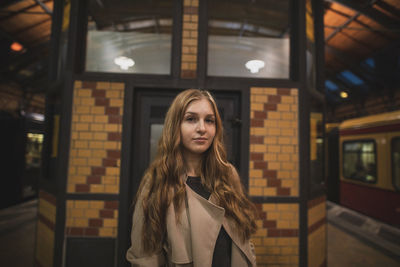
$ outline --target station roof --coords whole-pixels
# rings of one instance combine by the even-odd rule
[[[391,94],[400,87],[400,0],[324,0],[325,68],[325,75],[326,81],[324,90],[329,104],[336,105],[348,101],[359,101],[371,95]],[[14,83],[24,90],[31,92],[45,92],[48,67],[49,43],[51,32],[51,20],[53,12],[53,0],[3,0],[0,4],[0,58],[0,83]],[[9,48],[14,41],[22,45],[22,51],[13,51]],[[340,95],[343,91],[348,93],[349,98],[343,99]],[[107,2],[110,0],[98,0],[97,2]]]

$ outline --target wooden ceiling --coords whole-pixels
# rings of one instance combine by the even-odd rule
[[[383,87],[388,88],[394,85],[387,84],[381,74],[392,71],[394,75],[400,76],[397,72],[399,68],[387,67],[397,63],[384,64],[388,60],[399,58],[400,32],[400,0],[325,0],[324,28],[326,45],[325,50],[325,61],[326,77],[340,88],[336,92],[327,90],[328,100],[334,103],[341,100],[337,93],[343,90],[351,90],[357,94],[365,94],[379,90]],[[49,43],[51,32],[51,22],[53,6],[53,0],[2,0],[0,5],[0,55],[2,59],[0,65],[0,84],[8,81],[20,84],[23,89],[45,91],[45,85],[38,81],[45,81],[47,68]],[[359,88],[342,78],[340,73],[346,70],[350,71],[365,82],[366,86]],[[13,52],[8,49],[13,40],[21,43],[25,49],[21,52]],[[375,70],[367,65],[365,61],[370,58],[375,58]],[[235,7],[240,1],[232,0],[231,9]],[[254,0],[249,2],[249,5],[258,1]],[[377,71],[378,65],[384,69]],[[271,0],[263,1],[268,4]],[[279,32],[285,32],[281,28]],[[111,3],[109,0],[103,2]],[[380,60],[381,55],[384,59]]]

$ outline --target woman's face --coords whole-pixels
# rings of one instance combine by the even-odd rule
[[[216,131],[215,119],[215,115],[211,104],[208,100],[203,98],[203,99],[192,101],[188,106],[184,114],[183,121],[182,119],[180,132],[181,136],[181,143],[184,149],[185,156],[189,156],[189,154],[197,156],[202,154],[209,148],[213,141]]]

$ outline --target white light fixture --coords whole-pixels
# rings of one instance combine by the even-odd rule
[[[130,58],[124,56],[120,56],[114,59],[114,63],[119,66],[123,70],[128,70],[130,66],[131,67],[135,65],[135,62]]]
[[[347,98],[348,97],[348,93],[344,91],[341,91],[340,94],[341,98]]]
[[[260,69],[261,69],[265,66],[265,62],[261,60],[251,60],[247,62],[246,61],[245,67],[252,73],[258,73]]]

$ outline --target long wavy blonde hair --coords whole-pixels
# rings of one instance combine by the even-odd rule
[[[215,116],[216,134],[210,147],[203,155],[201,165],[201,182],[207,189],[214,194],[217,204],[224,208],[226,216],[234,221],[237,232],[243,241],[249,238],[256,230],[254,205],[247,198],[238,182],[237,172],[227,160],[223,139],[223,125],[215,101],[208,91],[195,89],[188,89],[177,95],[167,112],[161,137],[159,141],[156,157],[144,174],[135,201],[141,201],[144,217],[142,236],[143,251],[149,254],[160,250],[166,233],[166,217],[168,206],[173,203],[177,215],[182,208],[186,194],[184,181],[181,177],[186,171],[182,153],[180,128],[186,109],[191,102],[202,99],[207,99],[212,106]]]

